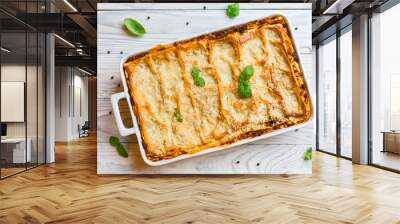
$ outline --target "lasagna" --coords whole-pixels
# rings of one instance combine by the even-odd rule
[[[283,16],[273,16],[229,28],[171,44],[158,46],[128,59],[124,66],[125,74],[133,107],[138,123],[147,156],[150,160],[169,159],[184,154],[193,154],[209,148],[225,146],[241,140],[309,121],[312,113],[311,101],[299,60],[286,20]],[[252,68],[252,76],[246,81],[251,90],[251,97],[240,97],[239,85],[241,81],[241,74],[248,65]],[[203,81],[199,84],[196,79],[200,76]],[[195,69],[197,75],[192,75]]]

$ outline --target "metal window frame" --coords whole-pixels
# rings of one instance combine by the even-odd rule
[[[372,43],[371,39],[372,35],[371,28],[372,13],[370,11],[368,14],[368,19],[367,23],[368,29],[367,34],[368,32],[367,39],[368,50],[367,57],[367,62],[368,66],[367,73],[367,85],[368,83],[367,90],[368,94],[367,99],[367,105],[368,109],[367,116],[368,121],[367,128],[368,126],[367,134],[368,148],[367,163],[370,165],[374,164],[373,163],[373,158],[372,137],[372,67],[371,63],[372,51]]]
[[[338,28],[336,31],[336,62],[335,60],[336,66],[336,153],[340,158],[341,156],[341,105],[341,91],[340,93],[341,87],[340,89],[341,83],[341,69],[340,50],[341,42],[340,38],[341,36],[341,32]]]

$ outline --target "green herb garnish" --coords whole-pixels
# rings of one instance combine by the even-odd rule
[[[240,73],[240,81],[246,81],[250,80],[250,79],[254,73],[254,69],[253,66],[249,65],[250,66],[246,66],[244,70]]]
[[[191,73],[192,76],[194,80],[195,85],[200,87],[204,87],[205,85],[205,81],[203,77],[201,76],[201,72],[199,68],[197,67],[193,67]]]
[[[191,72],[192,76],[199,76],[201,72],[199,68],[194,66],[195,67],[193,67]]]
[[[204,87],[205,85],[205,80],[201,77],[199,77],[195,79],[195,85],[200,87]]]
[[[312,149],[310,146],[306,151],[305,153],[304,160],[312,160]]]
[[[250,65],[248,66],[246,66],[244,70],[240,73],[238,91],[241,98],[248,98],[252,96],[252,92],[250,83],[249,81],[252,76],[253,76],[254,72],[254,68]]]
[[[145,28],[137,21],[131,18],[125,18],[124,21],[124,25],[125,27],[131,34],[139,36],[143,36],[146,32]]]
[[[110,136],[109,141],[112,146],[117,146],[120,142],[119,138],[114,136]]]
[[[117,145],[116,148],[117,151],[120,156],[126,158],[128,157],[128,154],[124,146],[120,143],[120,144]]]
[[[232,4],[228,5],[228,6],[226,10],[226,14],[229,15],[227,16],[231,18],[236,17],[239,15],[239,10],[240,12],[239,4],[237,3]]]
[[[118,153],[121,157],[127,158],[128,156],[128,154],[125,148],[121,143],[118,137],[112,136],[110,136],[109,141],[111,145],[115,147]]]
[[[249,81],[241,81],[239,82],[239,86],[238,88],[239,94],[241,98],[248,98],[252,96],[252,92],[251,87]]]
[[[173,115],[174,115],[174,116],[178,122],[183,122],[182,114],[176,109]]]

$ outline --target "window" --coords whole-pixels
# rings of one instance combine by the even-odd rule
[[[373,164],[396,170],[400,170],[400,102],[399,98],[400,94],[400,69],[398,59],[398,53],[400,49],[398,42],[400,35],[399,29],[397,24],[400,19],[400,5],[397,5],[379,14],[374,14],[371,20],[371,54],[371,77],[370,118],[371,122],[370,129],[372,145],[371,146],[370,159]]]
[[[340,136],[341,134],[340,141],[341,146],[340,148],[341,156],[352,158],[352,33],[351,26],[346,30],[342,31],[340,38]]]
[[[335,35],[322,42],[319,46],[317,59],[318,63],[318,104],[317,108],[318,122],[318,127],[317,131],[318,141],[317,149],[326,152],[347,158],[352,158],[352,27],[350,25],[339,31],[337,36]]]
[[[319,46],[318,51],[318,57],[317,62],[319,66],[318,73],[318,143],[318,149],[324,151],[332,153],[336,153],[337,144],[336,137],[336,95],[337,97],[336,88],[336,38],[332,38],[332,40],[324,44]]]
[[[390,101],[389,108],[390,106],[389,113],[389,122],[390,130],[400,130],[400,101],[398,97],[400,94],[400,73],[396,73],[394,74],[390,74]]]

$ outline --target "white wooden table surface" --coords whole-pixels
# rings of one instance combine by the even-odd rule
[[[157,44],[164,44],[191,37],[207,32],[265,17],[270,15],[281,14],[287,18],[292,29],[312,97],[315,100],[315,79],[312,75],[311,11],[311,4],[296,4],[246,3],[241,4],[240,16],[234,19],[227,18],[225,11],[227,4],[223,3],[180,3],[174,4],[130,3],[99,3],[98,8],[98,57],[97,74],[98,90],[97,100],[98,119],[97,170],[99,174],[280,174],[311,173],[312,161],[304,161],[304,153],[309,146],[315,147],[315,127],[314,122],[304,128],[267,139],[230,149],[158,167],[151,167],[145,164],[140,155],[137,143],[136,136],[123,137],[119,136],[112,112],[110,100],[111,94],[123,91],[119,71],[119,65],[121,58],[127,54],[139,52],[150,48]],[[134,18],[145,26],[147,33],[144,37],[134,37],[126,33],[122,28],[125,16]],[[129,151],[129,158],[123,158],[118,155],[113,147],[109,145],[108,140],[110,135],[118,136]],[[127,123],[131,123],[127,105],[124,101],[121,106],[123,118]]]

